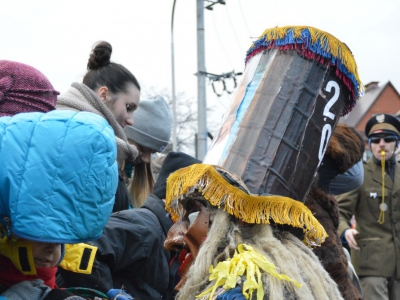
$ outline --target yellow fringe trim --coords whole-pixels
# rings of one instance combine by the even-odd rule
[[[257,300],[262,300],[264,296],[264,292],[263,283],[261,277],[261,273],[260,269],[280,280],[292,282],[298,287],[302,286],[300,283],[284,274],[281,274],[276,271],[276,266],[270,262],[262,255],[257,252],[249,245],[243,244],[239,244],[234,256],[226,261],[220,262],[218,264],[214,269],[212,265],[210,267],[210,275],[209,280],[211,281],[215,280],[215,284],[204,292],[196,296],[197,299],[210,293],[209,300],[211,300],[218,287],[222,286],[225,291],[229,290],[236,287],[238,281],[241,281],[241,276],[245,277],[245,281],[243,282],[242,293],[246,299],[252,299],[253,291],[257,290]]]
[[[264,37],[268,41],[273,40],[280,39],[284,38],[289,30],[292,30],[294,38],[300,38],[303,30],[308,29],[310,33],[313,45],[316,41],[320,40],[321,44],[324,48],[326,52],[339,59],[343,65],[345,65],[349,72],[350,72],[354,75],[356,80],[359,84],[359,91],[362,95],[364,92],[364,87],[360,79],[357,66],[353,55],[348,47],[334,36],[326,32],[313,27],[307,26],[286,26],[282,27],[278,27],[267,29],[261,34],[260,38]],[[252,45],[249,50],[249,51],[255,46]]]
[[[323,227],[313,215],[311,211],[301,202],[287,197],[272,195],[261,196],[248,194],[228,183],[212,165],[202,164],[196,164],[183,168],[171,174],[167,180],[166,210],[170,212],[173,220],[176,221],[179,219],[179,214],[182,209],[179,199],[189,195],[196,189],[210,204],[219,208],[223,206],[224,210],[239,219],[251,224],[270,224],[270,219],[279,224],[285,224],[295,227],[302,228],[305,235],[303,242],[307,245],[312,246],[317,246],[324,242],[328,235]]]

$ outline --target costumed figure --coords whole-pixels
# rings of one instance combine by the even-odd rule
[[[278,27],[266,30],[248,51],[243,79],[203,162],[177,171],[168,178],[166,208],[177,221],[170,230],[165,245],[167,249],[182,249],[178,299],[342,299],[339,289],[309,247],[319,246],[327,237],[326,231],[307,207],[303,204],[325,154],[331,136],[341,115],[350,111],[362,92],[362,85],[358,77],[355,61],[347,46],[328,33],[309,27]],[[302,241],[291,233],[295,228],[303,234]]]

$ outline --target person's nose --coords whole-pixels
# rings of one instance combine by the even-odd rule
[[[386,144],[383,137],[382,139],[381,137],[379,144],[379,146],[384,147]]]
[[[133,113],[129,114],[128,114],[126,119],[125,121],[126,125],[131,126],[132,126],[134,122]]]
[[[164,243],[164,247],[167,251],[176,250],[174,251],[179,251],[185,246],[184,237],[188,230],[188,222],[183,221],[179,221],[173,225],[168,232],[167,237]]]
[[[142,152],[140,155],[140,157],[143,163],[149,163],[150,161],[151,153],[149,152]]]
[[[45,251],[48,253],[53,253],[55,251],[57,244],[49,243],[47,243],[45,247]]]

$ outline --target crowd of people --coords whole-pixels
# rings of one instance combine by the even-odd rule
[[[265,31],[247,52],[244,78],[203,161],[183,152],[164,152],[170,142],[172,118],[168,103],[159,94],[149,99],[140,99],[140,84],[131,71],[111,60],[112,46],[104,41],[97,43],[90,54],[83,83],[74,82],[64,94],[57,92],[46,76],[33,67],[19,62],[0,60],[0,300],[105,299],[124,300],[171,299],[294,299],[400,299],[400,239],[397,219],[400,215],[400,167],[395,157],[400,135],[400,121],[389,113],[371,116],[365,127],[366,145],[361,134],[353,128],[338,124],[339,117],[352,109],[361,94],[362,87],[353,57],[347,46],[329,34],[311,27],[276,27]],[[365,146],[369,146],[373,155],[368,162],[361,161]],[[157,152],[160,163],[157,172],[153,163]]]

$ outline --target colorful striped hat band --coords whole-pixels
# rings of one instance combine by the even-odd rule
[[[348,99],[341,115],[346,115],[356,105],[356,101],[364,94],[364,87],[359,77],[357,66],[353,56],[350,50],[346,45],[330,34],[313,27],[303,26],[286,26],[284,27],[277,27],[268,29],[263,32],[260,38],[256,40],[247,52],[245,61],[246,63],[255,55],[265,50],[278,49],[281,51],[295,50],[306,59],[311,60],[322,65],[326,65],[330,68],[334,68],[336,76],[343,82],[350,91],[352,96]]]

